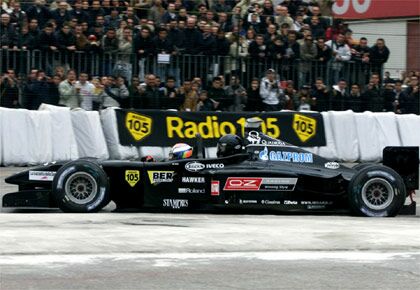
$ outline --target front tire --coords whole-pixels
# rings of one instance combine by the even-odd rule
[[[349,200],[350,207],[355,214],[364,216],[375,217],[392,217],[398,214],[398,213],[403,206],[406,198],[406,190],[405,185],[401,177],[392,169],[388,167],[380,165],[374,165],[361,169],[355,174],[350,182],[348,190]]]
[[[108,178],[106,174],[98,164],[89,160],[77,160],[66,164],[58,170],[54,178],[52,188],[53,196],[61,210],[65,212],[87,213],[92,212],[96,212],[100,210],[109,203],[110,199]]]

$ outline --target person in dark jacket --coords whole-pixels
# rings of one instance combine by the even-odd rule
[[[50,103],[49,101],[50,85],[47,80],[47,78],[44,71],[40,70],[38,70],[37,74],[37,78],[33,85],[34,96],[31,102],[30,110],[38,110],[39,106],[43,103]]]
[[[329,91],[322,78],[317,78],[315,82],[315,84],[314,88],[311,93],[311,97],[316,100],[315,104],[313,109],[320,112],[329,110],[332,108],[330,103],[331,99],[330,98],[331,96]]]
[[[145,62],[147,58],[155,54],[154,50],[155,50],[153,43],[153,42],[150,29],[147,27],[143,27],[134,39],[134,50],[137,54],[137,55],[139,62],[139,80],[144,82],[145,78]]]
[[[199,98],[197,106],[197,111],[214,111],[214,101],[208,98],[208,93],[206,90],[202,90],[199,94]]]
[[[226,110],[233,102],[228,97],[224,89],[223,88],[223,80],[219,77],[214,77],[213,79],[211,88],[208,91],[208,96],[209,98],[214,100],[215,102],[215,109],[218,110]]]
[[[164,107],[164,109],[174,109],[178,110],[181,106],[182,100],[180,100],[178,90],[175,85],[176,81],[174,77],[170,76],[168,77],[167,77],[165,85],[163,89],[164,97],[163,103]]]
[[[76,1],[74,5],[74,9],[71,11],[70,12],[70,17],[73,18],[71,19],[76,18],[79,24],[83,22],[88,22],[89,20],[89,14],[82,9],[82,2],[80,1]]]
[[[163,97],[162,93],[156,85],[156,76],[152,74],[148,74],[146,78],[146,86],[141,86],[140,89],[140,97],[142,100],[143,107],[141,108],[148,109],[162,109],[163,105]]]
[[[71,52],[74,52],[76,49],[76,41],[75,37],[68,24],[64,23],[62,27],[59,31],[56,32],[55,36],[59,51]]]
[[[380,78],[378,73],[373,73],[371,76],[369,83],[366,88],[365,92],[362,95],[362,99],[363,109],[364,111],[381,112],[383,111],[385,106],[384,103],[383,94],[382,90],[380,86]]]
[[[388,60],[390,53],[389,49],[386,47],[384,39],[381,38],[377,39],[377,40],[375,45],[371,47],[370,52],[371,71],[379,74],[380,77],[382,77],[382,68],[383,66]]]
[[[58,87],[60,83],[62,80],[60,76],[61,75],[54,75],[53,78],[49,79],[48,83],[49,85],[48,97],[44,100],[45,103],[58,106],[60,95]]]
[[[264,62],[266,59],[268,55],[268,48],[266,44],[265,46],[263,35],[257,35],[255,39],[255,40],[250,43],[248,51],[250,56],[252,60],[257,61]]]
[[[174,51],[174,47],[173,45],[168,38],[168,34],[167,30],[162,28],[158,31],[158,35],[154,38],[152,44],[154,48],[154,53],[157,54],[163,53],[166,54],[172,54]]]
[[[224,31],[219,29],[217,33],[216,42],[216,49],[217,55],[224,56],[228,55],[230,47],[230,44],[228,40],[226,39]]]
[[[40,28],[44,27],[45,25],[51,17],[51,13],[45,5],[45,1],[43,0],[35,0],[33,5],[29,7],[26,11],[27,18],[29,23],[32,19],[36,19]]]
[[[55,37],[53,33],[53,25],[51,24],[47,24],[46,26],[40,34],[36,43],[36,48],[38,48],[44,51],[56,51],[57,49],[57,42]]]
[[[251,85],[248,87],[246,92],[247,96],[247,102],[244,108],[244,111],[262,111],[263,106],[262,104],[262,100],[259,92],[260,90],[259,88],[260,82],[258,78],[253,78],[251,82]]]
[[[58,4],[58,8],[55,10],[51,12],[51,18],[56,22],[58,30],[59,29],[61,29],[64,23],[68,22],[71,19],[69,11],[67,9],[68,5],[67,2],[63,1],[62,1]]]
[[[420,113],[420,97],[419,80],[418,76],[412,75],[410,79],[409,87],[404,90],[401,97],[401,113],[406,114],[415,114],[419,115]]]
[[[184,31],[185,37],[184,47],[182,47],[184,50],[184,54],[189,54],[196,55],[200,50],[200,45],[202,42],[202,35],[200,31],[195,27],[196,23],[196,20],[192,18],[188,18],[187,22],[187,26]]]
[[[12,108],[16,108],[19,106],[18,101],[19,95],[19,91],[17,81],[14,77],[14,71],[12,70],[8,70],[0,79],[0,107]]]
[[[203,32],[201,41],[199,45],[200,50],[199,54],[210,55],[216,55],[217,53],[216,40],[214,36],[212,35],[211,30],[211,25],[207,24],[204,26],[204,30]]]

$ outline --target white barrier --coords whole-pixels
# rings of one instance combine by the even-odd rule
[[[41,105],[40,111],[0,108],[0,164],[7,165],[29,165],[55,161],[73,160],[79,157],[95,157],[101,159],[119,159],[123,160],[134,159],[149,155],[161,160],[168,157],[170,147],[144,147],[124,146],[120,145],[115,110],[111,108],[99,112],[89,112],[82,110],[71,111],[67,108],[45,105]],[[351,111],[339,112],[322,112],[324,122],[326,146],[307,148],[309,151],[331,160],[372,162],[381,161],[383,148],[387,146],[420,146],[420,116],[414,115],[396,115],[392,113],[375,113],[369,112],[355,113]],[[206,157],[216,157],[216,147],[206,148]]]
[[[130,159],[136,159],[139,157],[138,148],[131,146],[124,146],[120,145],[118,130],[117,126],[115,108],[108,108],[100,112],[100,117],[103,129],[105,135],[105,139],[107,144],[110,158],[113,159],[125,160]]]
[[[59,107],[50,105],[42,104],[38,110],[45,111],[49,111],[51,118],[52,142],[53,142],[53,161],[61,161],[74,160],[79,158],[78,150],[71,119],[70,109],[65,107]]]
[[[78,146],[79,157],[92,157],[104,160],[109,158],[108,150],[100,120],[99,113],[95,111],[86,111],[82,109],[79,109],[71,111],[71,116],[72,124],[75,136],[76,142]]]

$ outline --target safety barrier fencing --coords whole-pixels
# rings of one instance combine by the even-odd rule
[[[102,159],[135,159],[147,155],[152,155],[159,160],[168,156],[169,147],[138,147],[121,145],[117,125],[116,109],[109,108],[100,112],[86,111],[79,109],[74,110],[43,104],[38,111],[0,108],[0,164],[7,166],[16,165],[32,165],[55,161],[75,160],[80,157],[92,157]],[[388,146],[420,146],[420,135],[417,130],[420,126],[420,115],[397,115],[393,113],[374,113],[370,112],[356,113],[349,111],[330,111],[321,113],[323,118],[326,142],[326,146],[306,148],[311,152],[332,160],[336,160],[348,162],[376,162],[381,160],[383,147]],[[215,157],[215,147],[206,148],[208,156]]]
[[[72,52],[62,51],[20,50],[0,49],[0,74],[11,68],[23,77],[28,74],[31,68],[42,69],[50,75],[54,73],[54,69],[58,66],[75,69],[77,73],[86,72],[93,76],[121,75],[129,80],[136,75],[143,81],[145,74],[153,73],[161,77],[163,81],[169,76],[175,77],[179,85],[182,81],[198,77],[205,81],[210,81],[212,77],[220,75],[237,75],[246,87],[254,77],[263,77],[267,69],[274,68],[282,80],[293,80],[298,87],[315,82],[316,78],[321,77],[327,85],[332,85],[337,83],[339,79],[344,78],[350,83],[366,84],[372,71],[380,72],[383,68],[356,61],[339,62],[331,61],[327,62],[315,60],[305,60],[291,57],[278,59],[269,58],[261,59],[256,59],[249,56],[241,57],[234,55],[223,56],[215,55],[196,55],[180,54],[176,55],[162,54],[145,57],[141,57],[134,53],[127,54],[121,53],[111,53],[99,51],[78,51]]]

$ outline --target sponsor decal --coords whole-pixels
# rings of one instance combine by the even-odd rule
[[[189,201],[185,199],[163,199],[163,207],[168,208],[176,209],[187,208],[189,204]]]
[[[256,204],[258,203],[257,200],[245,200],[239,199],[239,204]]]
[[[185,169],[191,172],[196,172],[204,169],[205,167],[205,165],[199,162],[195,161],[191,162],[189,162],[185,165]]]
[[[334,203],[331,201],[300,201],[301,205],[330,205]]]
[[[205,189],[189,188],[178,188],[178,193],[190,193],[194,194],[205,193]]]
[[[313,154],[311,153],[287,152],[289,151],[269,151],[266,146],[265,148],[264,146],[264,150],[260,151],[259,154],[259,159],[265,161],[269,161],[267,160],[274,161],[291,162],[296,163],[313,163]]]
[[[293,121],[293,129],[297,135],[300,140],[304,143],[308,141],[308,140],[316,135],[317,124],[317,120],[314,118],[305,115],[299,114],[294,114]]]
[[[293,191],[297,182],[298,178],[277,178],[245,177],[229,177],[226,181],[223,189],[227,191]]]
[[[174,173],[174,171],[148,171],[148,173],[149,179],[151,184],[161,183],[164,182],[168,183],[173,181]]]
[[[284,205],[298,205],[298,202],[297,201],[285,200],[284,201]]]
[[[261,204],[268,205],[281,205],[281,201],[273,200],[261,200]]]
[[[182,177],[182,182],[185,183],[205,183],[205,178],[203,177]]]
[[[257,145],[259,144],[271,146],[283,146],[287,144],[283,142],[278,140],[265,140],[261,138],[259,132],[255,131],[250,131],[248,134],[247,140],[251,143],[249,144]]]
[[[191,161],[193,162],[189,162],[185,165],[185,169],[191,172],[196,172],[200,171],[204,169],[219,169],[224,168],[224,164],[223,163],[205,164],[195,161]]]
[[[55,171],[29,171],[29,180],[38,181],[53,181],[53,179],[56,173]]]
[[[140,179],[140,171],[138,170],[126,170],[125,173],[125,179],[130,186],[133,187],[137,184]]]
[[[220,181],[216,180],[212,180],[211,183],[211,196],[219,196],[220,194]]]
[[[144,115],[138,114],[139,113],[128,112],[125,119],[125,125],[127,129],[131,135],[134,139],[134,140],[139,141],[151,134],[152,130],[152,118],[149,117]]]
[[[340,166],[340,164],[336,162],[329,162],[325,163],[325,168],[332,169],[338,169]]]

